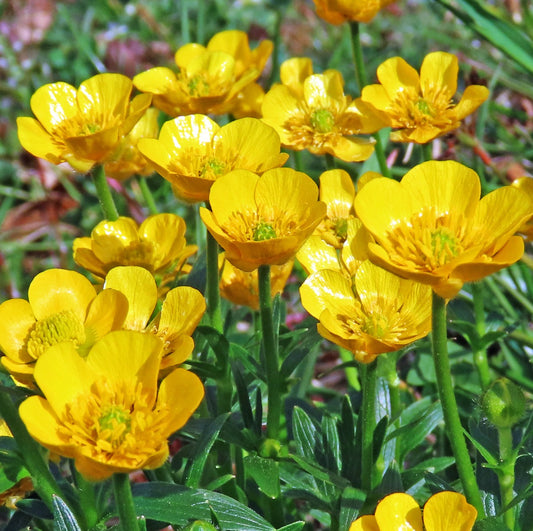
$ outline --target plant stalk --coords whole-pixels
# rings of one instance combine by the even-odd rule
[[[110,187],[106,177],[103,165],[95,165],[92,171],[92,175],[99,201],[105,217],[108,221],[116,221],[119,216],[115,203],[112,196]]]
[[[112,476],[115,499],[115,502],[118,512],[120,520],[120,528],[124,531],[138,531],[139,527],[135,510],[129,477],[128,473],[116,473]]]
[[[474,314],[476,329],[479,339],[481,339],[485,333],[486,329],[484,304],[483,297],[483,285],[479,282],[471,283],[473,296]],[[477,346],[473,353],[473,359],[480,379],[482,390],[486,390],[491,382],[491,378],[486,348]]]
[[[148,185],[146,177],[139,177],[138,180],[141,191],[147,207],[149,211],[150,215],[158,214],[159,212],[152,193]]]
[[[362,407],[361,411],[362,419],[362,447],[361,451],[362,461],[361,465],[362,479],[362,489],[368,493],[373,489],[373,472],[374,466],[373,443],[374,430],[376,425],[376,414],[375,410],[376,406],[377,368],[377,359],[372,362],[362,366]]]

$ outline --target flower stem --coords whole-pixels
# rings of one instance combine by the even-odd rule
[[[270,266],[266,265],[261,265],[258,270],[260,313],[262,330],[263,348],[265,360],[268,392],[267,427],[267,438],[278,439],[281,413],[281,396],[278,351],[278,346],[273,324],[271,291],[270,280]]]
[[[139,177],[138,181],[144,199],[151,215],[158,214],[159,212],[153,196],[151,191],[148,185],[146,177]]]
[[[485,315],[483,297],[483,285],[479,282],[471,283],[473,296],[474,314],[477,334],[480,340],[485,333]],[[490,370],[489,367],[486,348],[482,347],[477,347],[473,352],[473,357],[480,380],[482,389],[483,390],[487,389],[491,382]]]
[[[377,359],[372,362],[362,366],[362,406],[361,410],[362,420],[362,448],[361,452],[362,458],[361,468],[362,476],[362,489],[368,493],[373,489],[373,465],[374,461],[373,450],[373,438],[376,421],[376,412],[375,414],[376,400],[377,368]]]
[[[211,326],[221,333],[223,331],[220,301],[219,282],[218,259],[218,243],[207,230],[206,245],[207,249],[206,254],[207,258],[206,287],[206,295],[207,309]]]
[[[105,217],[108,221],[116,221],[119,216],[117,209],[112,196],[111,192],[105,173],[103,165],[95,165],[92,171],[92,175],[99,201]]]
[[[360,36],[360,26],[358,22],[352,22],[349,23],[353,56],[356,79],[359,89],[360,94],[364,86],[368,84]],[[391,178],[391,173],[387,163],[382,142],[378,132],[373,135],[375,140],[375,144],[374,148],[382,176]]]
[[[514,470],[516,461],[513,450],[512,435],[512,430],[509,426],[504,428],[498,428],[499,443],[500,451],[500,459],[503,465],[499,478],[501,501],[502,508],[508,506],[512,501],[514,497],[513,489],[515,480],[515,475]],[[504,524],[510,529],[514,529],[515,520],[514,507],[511,507],[503,513]]]
[[[120,528],[125,531],[130,531],[139,530],[137,516],[135,510],[129,477],[128,473],[116,473],[112,475],[115,501],[120,520]]]
[[[446,301],[433,292],[432,315],[432,335],[433,357],[437,381],[438,391],[443,411],[447,433],[455,459],[458,472],[467,500],[476,508],[480,517],[484,515],[484,509],[463,432],[453,388],[447,346]]]
[[[0,416],[4,419],[12,433],[16,441],[25,465],[31,475],[35,489],[41,498],[51,510],[53,494],[59,496],[64,499],[61,491],[50,471],[44,459],[40,445],[31,437],[19,415],[16,407],[8,393],[4,391],[0,391]]]

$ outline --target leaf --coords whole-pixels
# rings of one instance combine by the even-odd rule
[[[319,437],[320,435],[315,425],[311,419],[303,409],[297,406],[293,409],[292,422],[292,426],[293,436],[298,446],[301,455],[312,460],[316,460],[316,447],[319,442]]]
[[[241,364],[235,362],[232,367],[237,394],[238,399],[244,425],[247,429],[254,429],[255,427],[254,419],[248,389],[241,371]]]
[[[473,531],[509,531],[509,529],[506,525],[501,522],[499,518],[489,517],[482,520],[476,522],[473,528]]]
[[[247,474],[251,476],[257,484],[260,490],[266,495],[272,498],[277,498],[281,495],[280,486],[279,463],[272,459],[262,457],[255,455],[247,455],[244,459]]]
[[[315,479],[323,481],[329,485],[344,489],[350,483],[346,479],[317,464],[316,461],[306,459],[297,455],[292,454],[288,456],[303,470],[312,475]]]
[[[68,506],[65,503],[59,496],[53,495],[52,502],[53,505],[52,510],[54,518],[54,531],[82,531],[75,517]]]
[[[185,526],[191,521],[198,520],[212,521],[211,510],[215,513],[221,527],[224,531],[274,531],[274,527],[262,517],[252,510],[234,499],[219,493],[200,489],[192,489],[171,483],[151,482],[134,484],[132,490],[137,514],[142,514],[148,519],[169,523],[170,525]]]
[[[203,325],[197,327],[195,331],[196,334],[205,339],[215,354],[217,361],[220,366],[223,366],[227,363],[230,347],[228,340],[222,334],[212,327]]]
[[[357,517],[366,497],[365,493],[361,490],[350,487],[346,487],[342,493],[340,501],[339,522],[339,529],[349,529],[350,525]]]
[[[298,531],[302,529],[305,525],[305,522],[301,521],[299,521],[287,525],[283,527],[278,529],[277,531]]]
[[[328,415],[324,415],[322,419],[322,430],[323,444],[325,456],[325,466],[336,474],[341,468],[341,461],[340,442],[337,427],[337,423],[333,418]]]
[[[185,472],[185,485],[189,487],[197,487],[199,486],[204,467],[211,449],[217,438],[224,424],[230,415],[230,413],[225,413],[220,415],[206,426],[196,444],[194,454],[188,462]]]

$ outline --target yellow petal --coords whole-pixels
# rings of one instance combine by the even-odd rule
[[[76,238],[73,243],[73,257],[75,262],[80,266],[92,272],[93,274],[98,276],[103,279],[106,273],[106,270],[103,263],[98,259],[92,249],[92,239],[88,237],[83,237],[81,238]]]
[[[32,111],[38,120],[43,126],[47,132],[52,133],[58,125],[76,116],[79,111],[77,103],[77,90],[72,86],[63,82],[59,82],[45,85],[39,88],[33,95],[30,103]]]
[[[110,288],[118,291],[124,294],[128,302],[128,307],[127,316],[124,323],[124,328],[131,330],[137,330],[141,331],[145,329],[155,307],[157,300],[157,286],[154,278],[151,273],[142,267],[134,266],[120,266],[112,269],[106,276],[104,287],[105,289]]]
[[[455,95],[457,88],[458,62],[456,55],[439,51],[426,55],[420,69],[420,83],[423,95],[427,95],[429,93],[433,94],[437,91],[442,91],[443,96],[450,100]]]
[[[381,531],[377,523],[374,515],[366,515],[361,517],[360,517],[350,525],[349,531]]]
[[[342,160],[349,162],[357,162],[366,160],[371,156],[374,151],[374,145],[375,141],[372,139],[367,139],[352,137],[337,136],[330,142],[326,142],[324,146],[326,152],[331,154]]]
[[[130,95],[132,88],[132,83],[130,79],[122,74],[111,73],[97,74],[80,84],[77,95],[77,100],[80,111],[85,114],[91,112],[95,112],[100,113],[104,116],[113,116],[125,117]]]
[[[380,111],[386,111],[391,104],[391,99],[384,87],[380,84],[371,84],[373,85],[368,85],[363,88],[361,94],[361,99],[365,102],[372,105],[376,109]],[[387,114],[381,113],[380,115],[389,125],[391,121]]]
[[[202,383],[198,377],[192,372],[178,368],[171,372],[161,383],[157,399],[157,406],[165,405],[170,406],[172,414],[168,416],[167,434],[169,435],[183,426],[200,404],[204,395],[204,388]]]
[[[426,503],[423,510],[424,522],[427,531],[448,531],[453,529],[455,531],[471,531],[477,516],[477,511],[472,505],[468,504],[464,496],[458,493],[449,491],[443,491],[432,496]]]
[[[349,174],[344,170],[337,169],[327,171],[321,174],[320,179],[320,200],[326,203],[328,209],[327,214],[329,218],[345,218],[354,213],[353,207],[353,203],[355,196],[355,187]]]
[[[175,73],[167,67],[155,67],[136,75],[133,79],[134,86],[140,91],[163,95],[176,89],[177,82]]]
[[[419,77],[418,72],[400,57],[394,57],[387,60],[380,65],[377,70],[377,76],[380,82],[383,86],[389,98],[394,100],[396,93],[410,89],[419,90]]]
[[[188,43],[177,50],[175,54],[175,62],[179,68],[187,70],[190,66],[195,61],[206,52],[206,48],[198,43]]]
[[[54,164],[58,164],[64,161],[64,146],[61,146],[56,137],[52,137],[37,120],[29,117],[19,117],[17,120],[17,127],[18,137],[22,147],[35,156],[41,158],[43,158]]]
[[[312,59],[305,57],[301,58],[295,57],[283,62],[280,68],[280,76],[281,82],[285,85],[296,95],[303,97],[303,86],[305,79],[313,74]]]
[[[184,363],[191,355],[194,349],[194,340],[190,336],[182,335],[175,339],[165,338],[165,348],[171,352],[165,355],[161,361],[160,370],[162,371],[165,369]]]
[[[417,503],[412,497],[407,494],[401,493],[395,493],[386,497],[378,504],[375,514],[380,531],[397,531],[400,529],[407,531],[423,531],[423,527],[421,511]]]
[[[42,319],[54,314],[70,310],[83,322],[85,319],[88,306],[96,295],[96,291],[88,279],[76,272],[62,269],[52,269],[39,273],[31,283],[28,292],[28,298],[36,319]]]
[[[26,363],[34,360],[27,352],[25,348],[26,338],[36,321],[30,305],[28,301],[21,299],[11,299],[0,304],[0,350],[12,360],[18,363]]]
[[[307,274],[314,273],[323,269],[340,270],[339,262],[336,249],[332,245],[328,245],[319,235],[311,235],[304,243],[298,252],[296,256],[298,260],[304,268]]]
[[[480,85],[469,85],[465,90],[460,100],[453,110],[456,119],[461,120],[468,115],[473,113],[479,106],[487,100],[490,94],[489,90],[485,87]]]
[[[304,99],[312,109],[329,108],[331,100],[344,101],[344,95],[343,88],[344,82],[341,73],[335,70],[329,70],[321,74],[311,75],[304,80],[303,95]]]
[[[159,329],[169,330],[169,334],[182,334],[191,335],[199,323],[205,311],[206,307],[205,299],[199,291],[191,287],[185,286],[180,286],[169,291],[166,296],[162,306],[159,325]]]
[[[304,112],[297,98],[293,95],[288,87],[281,85],[276,85],[264,95],[262,106],[263,121],[272,127],[279,133],[282,144],[290,147],[297,146],[297,150],[305,148],[298,144],[289,131],[285,126],[286,122],[296,117],[303,121]]]
[[[92,243],[92,249],[98,260],[106,264],[116,262],[121,255],[122,250],[132,243],[138,241],[138,227],[136,222],[132,218],[120,217],[114,221],[103,220],[95,227],[91,233]]]
[[[90,332],[90,341],[94,342],[110,331],[120,329],[125,322],[128,311],[128,301],[125,295],[118,291],[110,289],[105,289],[100,292],[90,304],[85,324],[86,328],[86,332]]]

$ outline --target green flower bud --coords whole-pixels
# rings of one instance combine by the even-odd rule
[[[278,440],[269,438],[270,439],[266,439],[262,442],[258,452],[261,457],[269,458],[275,458],[279,456],[281,448],[281,444]]]
[[[511,427],[520,421],[525,412],[526,406],[526,400],[523,392],[518,386],[509,380],[504,378],[500,378],[491,384],[483,396],[482,401],[482,408],[484,413],[490,422],[497,428],[507,428]]]

